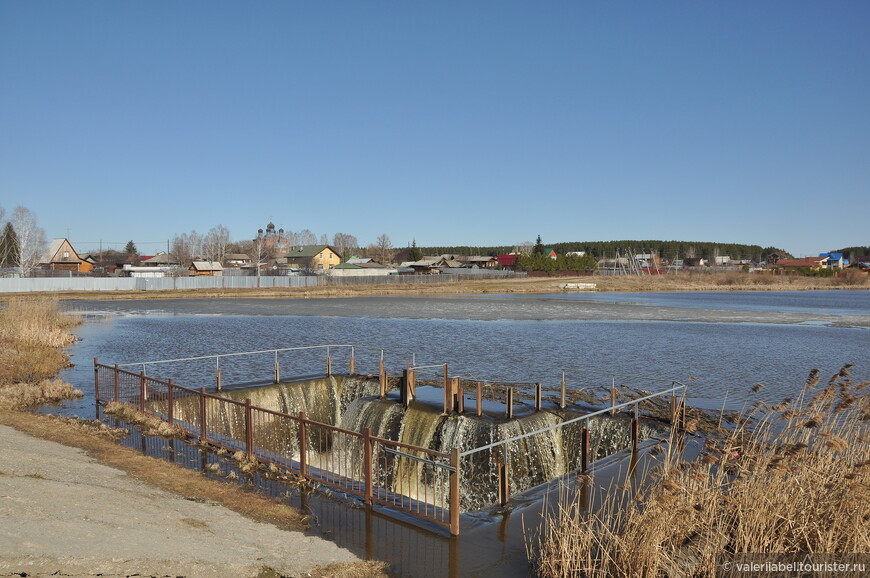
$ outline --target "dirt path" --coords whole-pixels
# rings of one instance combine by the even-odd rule
[[[202,577],[305,576],[316,568],[339,562],[357,561],[353,554],[326,540],[256,522],[216,504],[184,498],[146,484],[120,470],[100,464],[79,449],[40,439],[0,424],[0,576],[169,576]]]

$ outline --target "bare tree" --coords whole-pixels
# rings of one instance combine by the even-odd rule
[[[369,246],[370,251],[377,256],[378,262],[386,265],[390,260],[390,256],[392,245],[390,238],[387,234],[380,234],[377,238],[374,244]]]
[[[12,221],[16,235],[17,245],[17,266],[22,277],[29,276],[38,265],[41,256],[46,247],[45,231],[37,226],[35,215],[28,209],[22,206],[17,206],[13,212]]]
[[[530,254],[533,252],[535,245],[532,241],[525,241],[524,242],[518,243],[515,248],[515,252],[518,254]]]
[[[207,260],[223,263],[227,252],[227,248],[230,243],[230,231],[224,226],[219,224],[211,229],[205,236],[203,243],[204,255]]]
[[[317,238],[315,234],[308,229],[304,229],[299,233],[298,244],[301,245],[315,245],[317,242]]]
[[[255,270],[255,274],[257,277],[261,276],[261,268],[269,263],[270,255],[271,252],[265,238],[261,235],[250,241],[244,241],[239,245],[251,259]]]
[[[333,245],[338,251],[342,258],[347,259],[350,253],[358,247],[358,242],[356,237],[352,235],[341,233],[336,233],[333,238]]]
[[[329,241],[328,236],[324,233],[325,234],[321,234],[319,242],[320,245],[329,245]]]
[[[194,260],[202,258],[203,254],[203,237],[194,230],[189,233],[176,234],[173,239],[171,245],[171,251],[181,267],[186,268]]]

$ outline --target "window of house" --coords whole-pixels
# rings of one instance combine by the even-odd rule
[[[66,259],[68,259],[70,255],[68,251],[65,251],[63,254],[63,258]]]

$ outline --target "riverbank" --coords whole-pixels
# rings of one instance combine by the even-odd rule
[[[355,555],[329,541],[306,533],[307,516],[279,501],[246,491],[238,485],[218,482],[167,461],[151,458],[113,441],[127,431],[108,429],[103,423],[36,415],[21,410],[25,407],[82,394],[53,376],[69,362],[62,349],[75,339],[71,332],[78,319],[61,313],[55,300],[29,301],[14,300],[0,312],[0,432],[3,455],[0,468],[0,576],[14,575],[115,576],[256,577],[300,576],[360,578],[384,576],[384,563],[360,561]]]
[[[759,291],[789,291],[870,289],[870,278],[865,274],[855,272],[845,276],[829,278],[737,272],[712,273],[708,272],[682,272],[672,274],[636,276],[533,277],[509,279],[464,280],[458,283],[396,284],[372,284],[286,288],[170,290],[162,291],[97,291],[49,292],[27,295],[32,297],[67,300],[107,300],[205,298],[318,298],[381,295],[442,295],[503,293],[508,294],[544,294],[564,291],[564,285],[574,283],[595,283],[594,291],[603,292]],[[22,294],[0,294],[0,301],[20,298]]]

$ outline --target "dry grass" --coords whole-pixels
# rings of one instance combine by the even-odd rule
[[[578,501],[564,497],[556,514],[546,521],[540,535],[527,540],[539,576],[716,576],[725,556],[746,553],[869,553],[870,545],[870,382],[853,384],[848,365],[817,392],[818,372],[812,373],[798,399],[775,411],[745,417],[727,436],[708,438],[700,458],[686,463],[677,452],[668,452],[646,488],[634,495],[618,491],[608,493],[598,511],[586,512]]]
[[[71,385],[59,379],[44,379],[35,383],[29,383],[23,382],[0,385],[0,409],[23,409],[47,403],[52,403],[68,399],[79,398],[83,396],[82,391],[76,389]]]
[[[155,415],[140,411],[129,405],[113,401],[108,403],[105,407],[105,413],[125,422],[131,424],[138,426],[143,434],[149,436],[157,436],[169,439],[186,439],[187,435],[184,429],[176,425],[163,420],[159,417]]]
[[[81,322],[79,317],[62,313],[56,300],[34,300],[12,299],[0,311],[0,408],[14,409],[81,396],[81,392],[60,380],[52,379],[63,368],[69,366],[69,358],[60,350],[76,340],[70,331]]]

